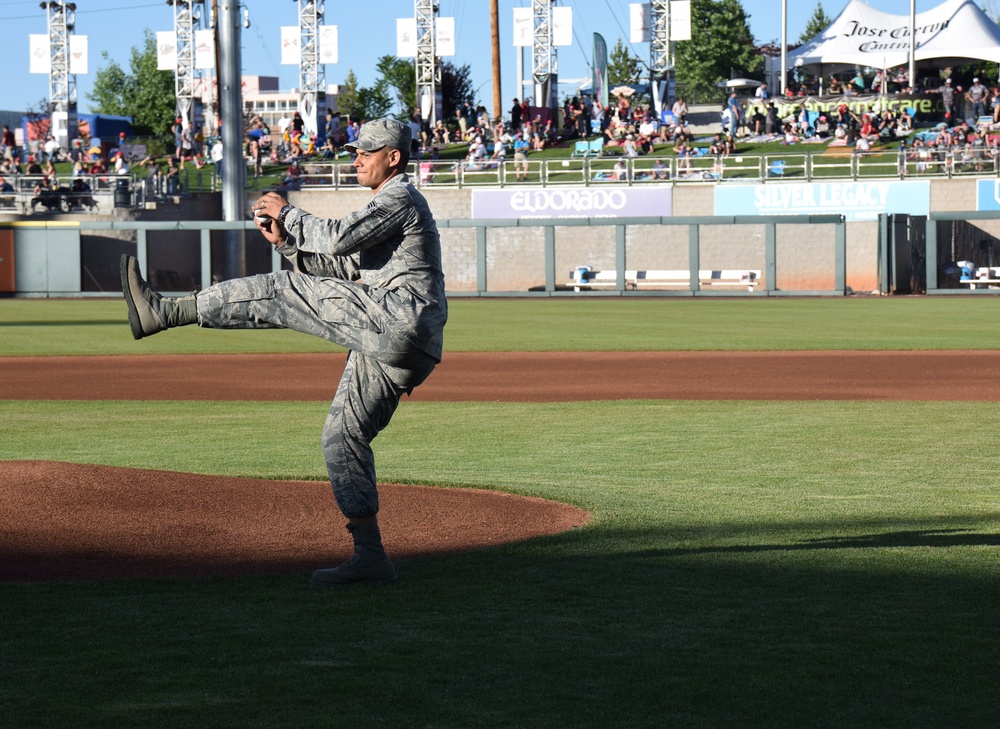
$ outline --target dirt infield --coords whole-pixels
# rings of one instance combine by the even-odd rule
[[[326,483],[280,482],[46,462],[0,461],[0,580],[29,581],[173,576],[289,573],[332,564],[349,555],[348,539]],[[966,352],[648,353],[453,353],[413,396],[417,401],[499,401],[544,402],[614,399],[920,400],[1000,402],[1000,352]],[[0,400],[122,399],[127,400],[329,400],[342,370],[344,355],[298,355],[62,357],[0,358]],[[579,509],[542,500],[474,490],[428,488],[382,484],[382,521],[387,547],[396,559],[494,545],[567,530],[584,524],[590,515]]]

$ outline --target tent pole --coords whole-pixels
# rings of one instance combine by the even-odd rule
[[[908,74],[909,72],[909,85],[912,90],[916,91],[916,81],[915,58],[916,49],[915,26],[915,0],[910,0],[910,42],[909,65]]]

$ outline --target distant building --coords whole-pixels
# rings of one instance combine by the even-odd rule
[[[290,118],[299,108],[300,95],[298,89],[283,91],[279,89],[279,79],[273,76],[242,76],[242,90],[244,113],[248,115],[259,115],[268,127],[277,127],[278,121],[284,117]],[[330,85],[327,90],[326,101],[328,107],[337,110],[337,94],[340,86]]]

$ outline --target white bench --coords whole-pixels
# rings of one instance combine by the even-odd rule
[[[690,286],[690,272],[686,270],[624,270],[625,290],[637,290],[641,288],[659,288],[677,286],[686,288]],[[753,291],[755,286],[760,284],[761,271],[741,269],[725,270],[705,270],[698,271],[698,282],[700,287],[721,286],[731,286],[746,287],[748,291]],[[617,285],[618,275],[617,270],[592,270],[588,267],[578,267],[569,274],[571,279],[567,285],[578,291],[595,288],[613,288]]]
[[[1000,267],[979,267],[974,272],[972,277],[963,276],[960,280],[961,283],[967,285],[974,290],[981,286],[987,288],[995,288],[1000,287]]]

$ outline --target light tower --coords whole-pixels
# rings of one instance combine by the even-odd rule
[[[68,149],[70,141],[77,136],[77,89],[76,76],[71,70],[70,36],[74,32],[76,3],[65,3],[60,0],[39,3],[41,8],[47,10],[50,61],[49,70],[49,94],[53,136]],[[61,126],[65,122],[65,131]]]
[[[439,0],[415,0],[416,40],[416,97],[422,116],[432,127],[437,123],[436,92],[439,81],[439,69],[436,61],[435,34],[435,22],[439,7]]]
[[[325,10],[323,3],[312,0],[297,0],[299,7],[300,58],[299,63],[299,90],[300,94],[299,111],[307,131],[320,133],[320,115],[321,107],[325,107],[326,79],[325,74],[325,64],[320,62],[320,31]]]
[[[668,83],[669,74],[673,67],[669,33],[670,27],[670,5],[669,0],[651,0],[650,13],[650,61],[651,89],[656,112],[660,112],[664,98],[667,96],[665,87]]]
[[[557,60],[554,41],[554,28],[552,10],[553,0],[532,0],[533,30],[532,41],[532,73],[535,84],[535,104],[540,107],[554,107],[557,100],[556,94],[557,76]]]
[[[195,32],[200,29],[201,17],[201,10],[204,0],[165,0],[174,10],[174,26],[176,37],[175,93],[177,109],[177,114],[185,125],[194,125],[194,100],[196,96],[196,71],[195,55],[196,49]]]

